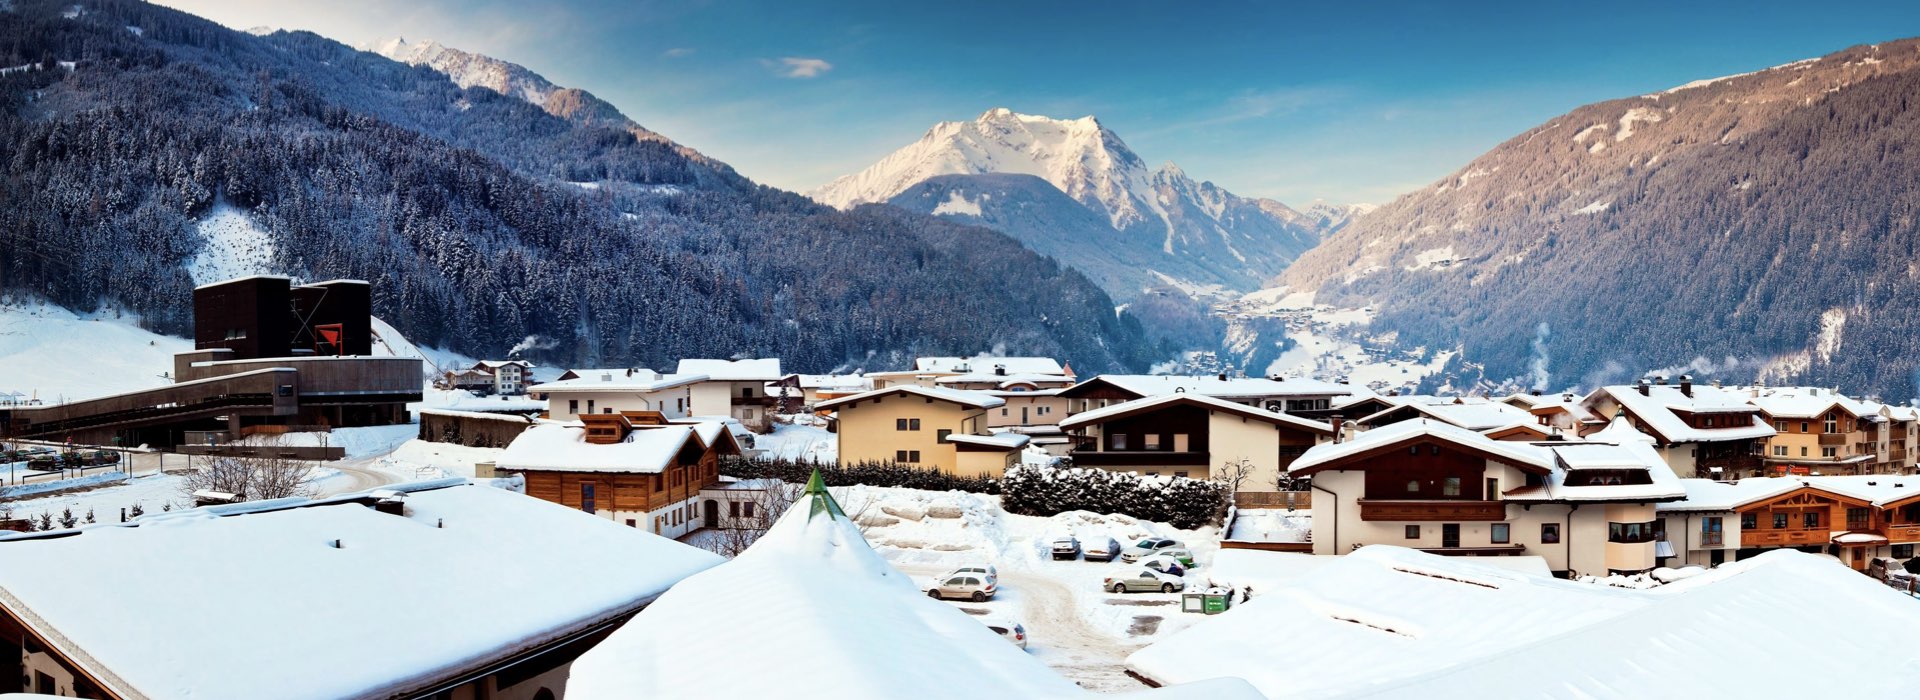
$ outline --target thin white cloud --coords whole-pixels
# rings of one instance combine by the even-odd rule
[[[675,47],[663,51],[662,56],[668,58],[678,58],[687,56],[694,53],[696,49],[683,47]]]
[[[818,77],[831,70],[834,66],[826,60],[815,58],[791,57],[783,57],[775,65],[780,75],[787,78],[808,79]]]

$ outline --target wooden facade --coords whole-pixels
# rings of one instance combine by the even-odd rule
[[[699,516],[691,508],[702,489],[719,484],[718,461],[722,455],[740,453],[729,432],[722,431],[715,445],[705,445],[696,433],[689,433],[687,440],[662,470],[654,471],[637,467],[630,471],[610,469],[577,470],[515,469],[525,479],[525,493],[529,496],[612,519],[623,524],[657,533],[690,531]]]

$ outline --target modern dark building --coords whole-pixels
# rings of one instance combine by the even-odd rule
[[[420,359],[374,356],[370,284],[355,280],[337,280],[297,286],[284,276],[253,276],[202,286],[194,292],[194,351],[175,354],[172,386],[49,406],[0,409],[0,436],[72,441],[77,444],[112,444],[172,447],[182,445],[187,431],[222,433],[232,440],[268,425],[278,430],[401,424],[410,420],[405,405],[422,399],[423,373]]]

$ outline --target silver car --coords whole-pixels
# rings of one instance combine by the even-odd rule
[[[1027,632],[1022,624],[1010,621],[990,619],[984,621],[993,631],[1022,649],[1027,648]]]
[[[1103,588],[1114,593],[1143,592],[1153,592],[1172,593],[1184,590],[1185,582],[1182,577],[1163,573],[1142,567],[1134,573],[1108,577],[1103,580]]]
[[[1128,562],[1132,562],[1143,557],[1156,553],[1160,550],[1170,548],[1183,547],[1179,541],[1167,538],[1149,537],[1140,540],[1122,551],[1121,560]]]
[[[1109,536],[1101,536],[1088,540],[1085,545],[1084,554],[1084,559],[1088,561],[1098,561],[1109,562],[1118,557],[1122,549],[1118,541]]]
[[[992,564],[982,566],[965,566],[954,569],[941,576],[941,580],[957,576],[970,575],[982,577],[997,582],[997,569]]]
[[[977,574],[961,574],[940,578],[927,592],[930,597],[937,599],[963,599],[975,602],[984,602],[992,598],[997,592],[997,580]]]

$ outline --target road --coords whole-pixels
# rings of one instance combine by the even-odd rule
[[[372,463],[381,457],[368,458],[321,463],[325,467],[338,470],[341,475],[320,481],[318,496],[329,496],[368,490],[403,481],[403,477],[394,473],[372,468]]]
[[[1133,692],[1147,688],[1140,681],[1126,674],[1123,659],[1143,645],[1125,643],[1090,627],[1075,610],[1072,594],[1061,582],[1040,574],[1004,569],[1000,571],[1001,590],[994,600],[986,603],[947,601],[969,614],[1002,616],[1024,624],[1029,634],[1029,653],[1060,673],[1089,690],[1106,693]],[[947,568],[928,565],[895,565],[898,569],[912,577],[924,589]]]

